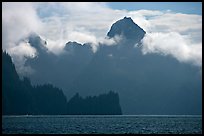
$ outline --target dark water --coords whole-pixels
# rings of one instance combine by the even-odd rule
[[[35,133],[40,134],[49,133],[57,133],[55,134],[67,133],[65,134],[71,133],[75,134],[82,133],[82,134],[87,133],[109,133],[107,134],[115,133],[113,134],[122,133],[142,133],[146,134],[151,133],[160,133],[165,134],[170,133],[179,134],[177,133],[188,134],[202,134],[202,116],[155,116],[127,115],[123,115],[119,116],[115,115],[85,115],[67,115],[63,116],[61,115],[59,116],[2,116],[2,133],[18,133],[16,134],[25,133]]]

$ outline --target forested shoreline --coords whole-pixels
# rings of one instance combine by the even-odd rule
[[[85,98],[82,97],[77,93],[68,101],[62,90],[56,87],[51,84],[35,85],[36,86],[31,85],[30,79],[24,76],[22,80],[16,71],[15,67],[9,54],[2,50],[2,103],[3,101],[2,108],[2,114],[5,115],[121,115],[122,111],[120,106],[118,93],[110,91],[106,94],[102,94],[97,96],[89,96]]]

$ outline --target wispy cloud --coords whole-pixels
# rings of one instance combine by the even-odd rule
[[[39,31],[41,28],[41,22],[36,13],[36,12],[31,3],[24,3],[23,5],[20,3],[3,3],[2,10],[2,33],[3,49],[18,48],[18,47],[22,49],[22,47],[23,46],[19,45],[19,41],[24,39],[26,37],[32,32],[35,31]],[[22,50],[26,52],[17,52],[22,55],[28,53],[24,50]],[[28,49],[30,48],[26,48],[24,49]]]
[[[30,46],[30,44],[23,41],[21,42],[16,46],[14,46],[10,48],[7,50],[10,55],[11,55],[13,60],[15,63],[15,65],[19,74],[21,75],[25,75],[30,74],[34,72],[30,66],[24,66],[25,62],[27,58],[32,58],[36,57],[36,55],[37,53],[35,48]]]

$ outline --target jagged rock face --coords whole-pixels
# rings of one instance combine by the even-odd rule
[[[117,35],[121,35],[125,37],[126,39],[130,40],[134,40],[135,42],[139,42],[144,36],[146,32],[136,24],[135,24],[131,18],[124,17],[124,18],[120,20],[113,24],[110,30],[107,34],[107,36],[111,38]]]

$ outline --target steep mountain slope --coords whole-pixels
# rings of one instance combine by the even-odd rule
[[[32,86],[29,79],[25,77],[21,80],[18,75],[15,68],[14,64],[12,62],[11,57],[7,53],[2,51],[2,91],[2,99],[3,104],[2,107],[2,111],[3,115],[28,115],[26,114],[33,115],[56,115],[71,114],[78,115],[78,114],[82,115],[86,114],[90,115],[90,114],[94,115],[98,114],[102,115],[107,114],[112,115],[119,114],[123,114],[120,105],[119,98],[119,94],[111,91],[107,94],[102,94],[98,96],[88,97],[84,99],[75,96],[67,102],[67,100],[64,94],[61,89],[57,88],[50,84],[46,84],[42,85]]]
[[[40,114],[65,114],[66,112],[66,106],[67,102],[66,98],[61,90],[51,85],[44,85],[32,86],[29,79],[24,77],[23,79],[20,79],[17,73],[14,65],[12,62],[11,58],[7,53],[2,51],[2,104],[2,113],[5,115],[13,115]]]
[[[69,99],[76,92],[78,92],[84,96],[103,93],[106,90],[113,90],[118,92],[121,97],[121,104],[124,114],[201,114],[202,98],[201,94],[202,92],[202,86],[200,76],[199,68],[196,67],[189,64],[182,63],[178,61],[170,56],[163,56],[156,54],[151,54],[143,55],[141,50],[142,46],[135,47],[136,44],[141,44],[140,42],[146,33],[129,18],[126,17],[113,24],[113,25],[107,35],[110,39],[111,38],[117,35],[122,35],[123,39],[117,45],[111,46],[101,45],[98,51],[94,55],[92,52],[89,44],[82,45],[75,42],[68,42],[64,49],[68,52],[62,55],[50,57],[48,53],[43,57],[38,57],[36,61],[30,59],[27,64],[36,70],[36,74],[32,75],[31,78],[33,82],[46,82],[50,81],[54,84],[63,88],[63,90],[67,90],[65,93]]]
[[[32,79],[32,83],[35,84],[49,83],[54,84],[61,87],[65,90],[68,90],[67,86],[70,86],[75,79],[80,73],[88,64],[92,58],[93,57],[93,53],[89,45],[86,44],[82,45],[78,43],[74,42],[67,42],[64,48],[64,53],[60,54],[61,55],[56,55],[51,52],[48,52],[48,50],[44,44],[42,43],[44,43],[42,39],[35,35],[31,35],[29,42],[30,42],[31,46],[36,47],[37,45],[37,52],[38,56],[36,58],[32,59],[28,59],[25,64],[27,66],[31,66],[35,73],[30,77]],[[39,46],[43,46],[43,48],[39,48]]]

